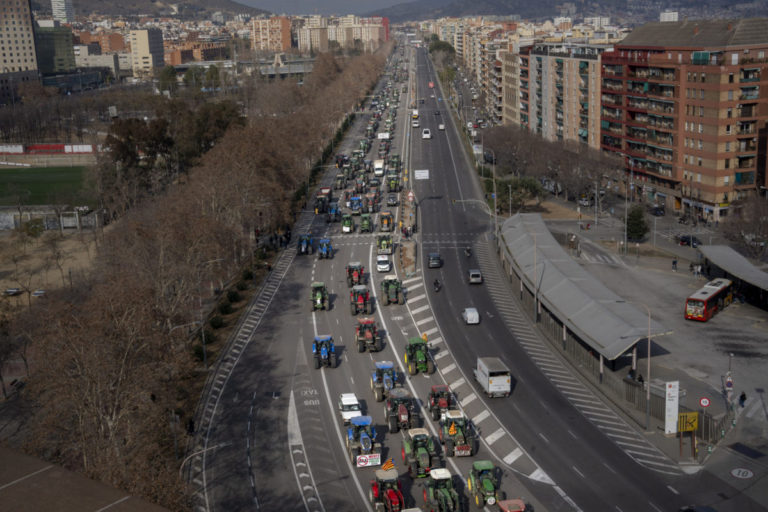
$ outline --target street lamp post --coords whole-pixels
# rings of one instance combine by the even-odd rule
[[[646,415],[645,424],[646,432],[650,427],[650,394],[651,372],[651,350],[652,346],[651,329],[651,312],[649,307],[645,304],[640,302],[622,300],[618,302],[624,302],[642,306],[646,309],[648,319],[647,326],[647,364],[645,384],[646,390]]]
[[[182,479],[182,473],[184,465],[193,457],[212,450],[229,446],[233,443],[229,442],[224,442],[213,446],[196,451],[189,455],[181,462],[179,470],[179,478]]]

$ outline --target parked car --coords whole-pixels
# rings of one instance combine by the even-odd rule
[[[682,246],[691,246],[695,248],[701,245],[701,241],[696,237],[692,237],[689,235],[679,235],[678,238],[679,244]]]
[[[398,204],[398,195],[395,193],[389,193],[387,197],[387,206],[397,206]]]

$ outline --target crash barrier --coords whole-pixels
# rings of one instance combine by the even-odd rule
[[[639,424],[643,426],[647,404],[647,394],[646,385],[651,385],[650,404],[650,417],[663,423],[665,418],[665,401],[663,389],[655,389],[652,383],[628,379],[623,371],[601,371],[598,357],[581,339],[568,329],[561,320],[535,297],[534,293],[521,279],[512,262],[512,256],[502,235],[496,239],[496,251],[523,313],[533,321],[541,334],[588,382],[601,391],[603,395]],[[723,417],[715,417],[705,412],[700,411],[697,435],[700,441],[712,444],[717,443],[732,426],[733,411],[727,411]],[[693,412],[688,407],[680,405],[679,412]],[[609,370],[613,370],[611,361],[605,363]]]

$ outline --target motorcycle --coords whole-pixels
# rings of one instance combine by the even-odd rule
[[[435,280],[433,284],[434,288],[434,290],[436,293],[440,291],[441,287],[441,283],[437,280]]]
[[[470,258],[472,254],[471,249],[472,248],[467,247],[464,251],[466,257]]]

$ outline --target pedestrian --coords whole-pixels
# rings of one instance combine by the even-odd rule
[[[746,399],[746,395],[744,391],[743,390],[739,397],[739,403],[740,407],[744,408],[745,406]]]
[[[672,261],[672,268],[673,272],[676,272],[677,270],[678,261],[675,257]]]
[[[694,272],[694,266],[692,262],[690,263],[689,264],[689,272],[693,274]]]
[[[644,380],[642,374],[638,374],[637,381],[638,383],[643,384],[644,382]]]

